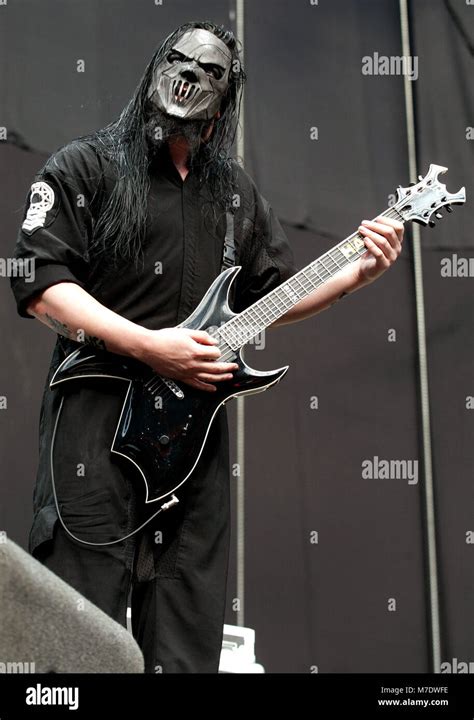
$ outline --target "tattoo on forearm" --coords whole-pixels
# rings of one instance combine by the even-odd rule
[[[98,349],[106,350],[105,342],[100,338],[86,334],[83,329],[79,329],[75,332],[69,328],[66,324],[46,313],[44,317],[46,318],[49,326],[57,333],[67,338],[80,343],[88,344]]]
[[[106,346],[104,341],[100,338],[88,335],[85,335],[83,341],[85,344],[89,344],[98,349],[102,350],[106,350]]]
[[[70,339],[74,339],[74,334],[70,328],[64,323],[53,317],[47,313],[44,315],[48,322],[48,325],[57,333],[66,337]]]
[[[340,300],[349,294],[349,293],[346,292],[344,290],[331,304],[331,306],[335,304]]]

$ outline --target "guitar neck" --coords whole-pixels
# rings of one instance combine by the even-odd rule
[[[328,281],[342,269],[362,256],[366,251],[363,235],[356,232],[346,238],[263,297],[244,310],[222,326],[219,331],[220,336],[233,350],[237,350],[285,314],[295,305],[316,289]],[[386,217],[403,221],[403,217],[397,210],[397,203],[380,214]]]

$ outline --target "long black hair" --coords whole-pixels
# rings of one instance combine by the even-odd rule
[[[156,68],[167,55],[171,48],[183,34],[192,29],[205,29],[216,35],[230,50],[232,58],[228,89],[222,100],[220,110],[221,116],[215,123],[210,139],[201,145],[196,163],[200,183],[206,183],[215,202],[227,208],[231,202],[233,193],[233,167],[231,152],[238,123],[242,87],[245,80],[245,74],[240,61],[240,45],[232,32],[210,22],[188,22],[169,35],[153,55],[129,103],[115,121],[92,134],[78,139],[87,141],[112,163],[117,180],[108,200],[95,225],[90,250],[100,255],[105,253],[109,260],[136,260],[141,257],[141,251],[146,230],[147,200],[150,185],[149,168],[151,154],[147,133],[147,122],[150,110],[148,92]]]

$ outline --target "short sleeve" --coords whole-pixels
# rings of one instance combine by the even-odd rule
[[[21,226],[18,233],[14,257],[16,261],[11,284],[20,317],[31,318],[26,309],[33,297],[50,286],[65,281],[73,282],[85,287],[89,270],[88,247],[93,223],[91,209],[98,193],[100,173],[92,148],[85,149],[78,144],[70,144],[51,157],[43,168],[35,177],[27,197]]]
[[[243,267],[237,278],[234,302],[234,311],[240,312],[261,298],[297,272],[293,252],[286,235],[270,204],[256,189],[252,181],[253,209],[253,217],[244,219],[244,226],[247,222],[251,228],[243,242],[238,264]]]

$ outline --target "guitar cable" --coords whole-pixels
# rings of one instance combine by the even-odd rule
[[[55,422],[51,441],[50,460],[51,480],[56,509],[61,525],[68,535],[76,541],[83,544],[93,546],[110,546],[126,540],[136,534],[158,515],[177,501],[177,499],[173,500],[161,506],[158,511],[151,516],[137,528],[125,536],[116,540],[105,542],[94,542],[83,540],[74,535],[67,527],[61,515],[56,490],[54,475],[54,448],[58,425],[64,401],[64,395],[62,395],[60,404]]]

